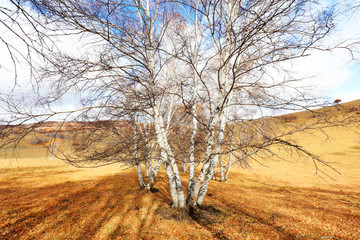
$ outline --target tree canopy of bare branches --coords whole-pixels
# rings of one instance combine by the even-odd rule
[[[6,114],[2,130],[4,134],[15,125],[23,131],[14,138],[3,138],[2,147],[11,146],[39,126],[30,123],[63,120],[57,131],[69,127],[69,123],[75,123],[71,137],[73,151],[58,151],[57,157],[77,166],[96,166],[122,162],[137,166],[140,187],[152,188],[160,166],[164,167],[169,183],[170,192],[174,208],[191,209],[202,206],[210,181],[216,173],[226,174],[220,178],[226,180],[230,166],[236,163],[249,167],[248,158],[258,162],[263,158],[276,156],[274,145],[296,151],[312,158],[319,173],[325,173],[321,167],[332,167],[290,139],[292,134],[326,126],[343,125],[354,121],[352,115],[339,122],[326,117],[306,124],[294,124],[285,129],[280,127],[279,119],[265,116],[284,111],[309,110],[322,105],[303,83],[304,79],[291,72],[291,64],[297,59],[306,57],[314,51],[330,51],[338,47],[351,52],[356,42],[347,41],[330,45],[324,43],[328,36],[334,31],[340,11],[337,4],[325,6],[322,1],[310,0],[256,0],[228,0],[212,1],[187,0],[175,1],[149,0],[55,0],[12,0],[9,7],[0,7],[1,22],[18,40],[25,52],[21,51],[8,40],[0,37],[2,44],[12,57],[14,68],[20,67],[19,59],[29,64],[29,90],[27,95],[20,91],[21,87],[15,84],[11,92],[1,94],[1,106]],[[186,192],[183,187],[179,164],[189,172],[189,184]],[[143,179],[141,165],[146,165],[149,184]],[[63,101],[71,103],[67,109],[60,106]],[[199,173],[195,174],[195,167],[199,166]],[[228,164],[222,165],[226,156]]]

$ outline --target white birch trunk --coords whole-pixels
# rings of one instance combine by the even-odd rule
[[[194,185],[193,190],[188,196],[187,204],[193,207],[197,205],[198,200],[203,180],[204,182],[207,178],[209,182],[209,180],[214,177],[213,172],[215,167],[214,163],[217,163],[219,155],[221,151],[221,147],[224,136],[224,131],[226,124],[226,117],[228,104],[230,103],[231,97],[231,92],[227,96],[228,82],[228,76],[229,70],[225,65],[224,69],[225,69],[221,75],[222,89],[219,90],[220,100],[219,102],[224,104],[223,105],[220,110],[220,105],[215,112],[211,123],[209,129],[209,133],[207,139],[207,147],[205,152],[205,156],[203,166],[197,180]],[[220,125],[219,129],[218,142],[214,157],[210,159],[213,149],[214,141],[215,127],[218,123],[220,119]],[[202,190],[202,194],[206,194],[207,188],[206,184],[206,190]],[[225,56],[229,56],[226,53]]]
[[[189,181],[187,198],[188,200],[190,196],[194,189],[195,179],[195,140],[197,132],[198,127],[197,124],[197,118],[196,120],[197,114],[196,105],[195,103],[192,107],[192,112],[193,116],[192,121],[192,129],[190,138],[189,157]]]
[[[146,188],[148,189],[152,189],[154,187],[155,179],[159,170],[161,165],[163,162],[162,158],[160,158],[157,163],[156,166],[152,169],[149,179],[149,181]]]
[[[227,109],[227,105],[226,107],[223,111],[223,113],[221,117],[220,124],[219,128],[218,141],[214,155],[214,159],[212,160],[216,163],[219,161],[221,161],[221,151],[224,139],[224,133],[226,125],[226,119]],[[221,175],[220,182],[223,177],[222,167],[222,163],[220,163],[220,167]],[[215,174],[213,174],[214,176],[215,178]],[[213,179],[216,180],[216,179],[217,178]]]
[[[179,203],[177,189],[176,179],[173,173],[170,165],[168,162],[164,161],[164,165],[165,171],[167,175],[169,183],[169,189],[170,193],[173,203],[173,207],[175,208],[179,208]],[[165,151],[161,151],[164,152],[160,155],[166,155]]]
[[[201,34],[198,23],[198,16],[196,11],[194,23],[194,34],[195,44],[193,52],[194,52],[194,57],[192,60],[195,68],[193,72],[194,83],[193,92],[194,100],[193,98],[192,116],[193,114],[192,130],[190,138],[189,159],[190,167],[189,182],[187,198],[187,205],[190,207],[195,207],[197,196],[199,192],[201,184],[205,177],[207,172],[210,165],[210,158],[213,151],[214,140],[215,132],[215,127],[218,123],[221,113],[220,108],[220,104],[217,108],[212,114],[209,126],[209,131],[207,137],[207,144],[203,163],[202,168],[199,175],[195,182],[195,139],[197,132],[197,116],[196,101],[197,101],[199,77],[197,72],[195,70],[197,69],[199,54],[198,40],[201,36],[199,35]],[[200,2],[198,0],[196,3],[196,9]]]
[[[144,188],[146,187],[143,176],[141,165],[140,163],[135,164],[137,165],[138,180],[139,182],[140,188]]]
[[[152,167],[151,171],[153,172],[156,168],[156,167],[158,164],[157,162],[157,165],[155,165],[155,161],[158,159],[159,159],[158,162],[161,160],[161,158],[158,158],[158,157],[159,151],[157,143],[155,146],[155,151],[152,163]]]
[[[195,186],[194,195],[191,200],[193,205],[196,206],[201,207],[207,192],[209,181],[213,178],[214,174],[214,170],[218,161],[221,150],[222,144],[224,137],[224,130],[226,125],[227,109],[231,101],[231,91],[229,82],[230,64],[229,58],[232,45],[231,34],[230,36],[232,19],[235,12],[235,6],[231,0],[228,3],[228,19],[226,23],[225,45],[224,49],[219,49],[221,60],[223,67],[221,70],[220,79],[219,98],[222,105],[219,116],[220,118],[220,122],[218,138],[218,144],[216,148],[214,158],[207,160],[209,161],[208,166],[204,172],[202,177],[197,180],[198,185]],[[197,197],[194,204],[194,199],[195,195]],[[212,145],[214,141],[212,138]]]
[[[224,137],[224,131],[226,124],[226,110],[227,104],[223,107],[225,108],[223,112],[220,117],[221,118],[218,137],[218,143],[215,150],[214,155],[210,160],[209,158],[208,168],[207,166],[206,173],[204,170],[203,182],[199,182],[198,188],[199,188],[195,205],[199,207],[203,205],[203,201],[205,196],[206,195],[209,182],[214,176],[214,170],[218,162],[219,156],[221,154],[221,150]],[[200,183],[201,183],[201,187],[200,188]],[[228,101],[230,97],[231,96],[229,96]],[[214,140],[211,141],[214,142]]]
[[[224,174],[224,169],[223,165],[222,156],[219,156],[219,161],[220,175],[220,180],[218,181],[222,182],[225,181]]]
[[[224,176],[224,177],[223,181],[227,181],[228,180],[228,176],[232,162],[232,159],[233,155],[232,151],[230,151],[229,156],[228,162]],[[235,136],[235,127],[236,129],[235,121],[233,124],[231,136],[230,147],[231,148],[233,147]]]
[[[169,181],[170,191],[176,191],[176,199],[172,192],[172,198],[174,202],[174,207],[179,208],[185,208],[185,198],[183,188],[181,182],[180,173],[176,161],[174,157],[170,146],[167,140],[167,136],[164,125],[164,121],[161,115],[159,107],[155,104],[153,105],[154,117],[155,127],[157,142],[160,148],[160,152],[162,159],[163,157],[164,165]],[[175,190],[173,189],[175,185]]]
[[[153,168],[152,151],[153,153],[154,143],[150,144],[149,141],[146,146],[147,153],[146,156],[147,154],[146,158],[147,156],[146,163],[146,177],[149,178],[151,174]]]
[[[224,137],[224,131],[226,124],[226,108],[225,110],[224,108],[223,113],[221,116],[218,138],[218,143],[215,151],[214,156],[211,160],[211,162],[206,174],[204,181],[201,186],[197,197],[196,204],[199,207],[203,205],[203,201],[205,196],[207,192],[209,181],[215,176],[214,174],[214,170],[216,166],[219,159],[219,155],[221,154],[221,150]]]
[[[227,168],[224,175],[224,181],[227,181],[228,179],[228,177],[230,169],[232,162],[232,158],[233,154],[231,152],[229,155],[229,160],[227,166]]]
[[[136,167],[137,167],[138,179],[140,187],[141,188],[145,188],[146,186],[144,180],[142,171],[140,161],[138,157],[138,152],[137,127],[137,116],[135,113],[134,122],[134,152]]]
[[[211,154],[213,150],[214,140],[214,136],[215,126],[218,122],[219,118],[219,112],[215,112],[212,118],[212,120],[209,127],[209,130],[207,138],[207,146],[205,152],[204,160],[202,168],[198,177],[197,178],[196,182],[194,184],[191,192],[188,192],[188,195],[186,201],[188,206],[191,207],[196,207],[196,201],[200,188],[202,182],[205,178],[206,171],[207,171],[210,165],[210,160]]]

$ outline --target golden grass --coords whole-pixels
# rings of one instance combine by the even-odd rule
[[[39,171],[32,169],[2,171],[0,182],[0,239],[326,239],[360,239],[360,189],[344,190],[340,189],[334,190],[316,187],[296,187],[257,173],[236,171],[231,173],[230,181],[223,183],[213,181],[210,186],[204,208],[191,217],[182,215],[170,208],[171,200],[168,193],[164,173],[160,174],[157,186],[160,192],[152,193],[138,189],[135,170],[124,170],[120,173],[112,175],[93,177],[86,180],[74,179],[67,181],[55,180],[60,175],[77,175],[80,171],[75,169],[66,171],[51,167]],[[42,179],[48,184],[39,185],[34,184]],[[87,176],[85,170],[82,176]]]
[[[314,186],[346,188],[355,188],[360,189],[360,135],[353,131],[358,129],[332,128],[324,129],[324,133],[317,132],[307,133],[298,133],[295,135],[296,143],[302,146],[310,152],[320,157],[320,159],[327,162],[341,174],[339,174],[329,168],[319,165],[321,169],[325,171],[333,180],[324,176],[326,181],[315,175],[316,170],[312,159],[301,156],[295,154],[291,155],[285,152],[281,152],[282,157],[286,158],[288,162],[284,161],[268,161],[264,163],[270,167],[255,166],[256,172],[262,175],[275,177],[279,180],[286,181],[294,185],[314,187]]]
[[[126,169],[119,164],[95,169],[76,169],[57,160],[48,160],[46,149],[39,149],[34,146],[23,146],[19,153],[10,161],[11,152],[0,152],[0,239],[360,239],[360,136],[350,129],[330,128],[325,131],[329,139],[324,141],[325,135],[317,131],[310,134],[298,133],[295,137],[298,143],[332,164],[342,174],[339,175],[329,169],[325,172],[335,179],[325,181],[314,175],[315,170],[311,160],[279,151],[288,161],[265,161],[266,167],[254,164],[252,170],[235,168],[230,172],[229,181],[223,183],[211,181],[205,203],[205,207],[191,216],[184,215],[172,209],[165,174],[160,172],[157,183],[158,192],[152,193],[138,188],[137,177],[134,169]]]
[[[338,112],[353,108],[358,107],[360,106],[360,98],[359,100],[355,100],[350,102],[342,103],[337,105],[325,107],[323,108],[315,109],[311,111],[303,111],[295,113],[293,113],[285,115],[283,116],[290,116],[288,115],[296,116],[298,121],[307,121],[310,119],[308,118],[313,118],[315,113],[315,115],[323,113],[327,113],[330,115],[336,115],[339,113]]]
[[[5,173],[8,177],[2,176],[0,191],[0,238],[9,239],[139,239],[166,239],[189,238],[211,238],[212,235],[198,224],[194,224],[189,220],[178,220],[176,212],[169,208],[171,202],[166,191],[166,182],[160,182],[161,191],[154,193],[139,190],[135,173],[124,169],[121,174],[86,180],[70,181],[38,187],[31,187],[31,185],[24,185],[20,177],[28,177],[30,182],[33,175],[27,171],[19,173],[18,178],[13,178],[11,173]],[[43,177],[64,173],[51,170],[43,172]]]

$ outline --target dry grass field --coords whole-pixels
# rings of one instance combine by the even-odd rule
[[[192,216],[181,214],[170,208],[171,200],[168,193],[165,174],[161,171],[156,187],[160,190],[155,193],[139,190],[135,170],[116,165],[93,169],[78,169],[65,165],[57,160],[48,160],[46,150],[22,147],[15,159],[9,160],[10,153],[1,153],[0,157],[0,239],[320,239],[360,239],[360,136],[350,129],[333,128],[325,130],[330,139],[325,142],[321,134],[296,136],[298,142],[328,161],[342,174],[327,171],[333,179],[324,180],[314,175],[315,170],[310,160],[289,156],[288,162],[270,161],[266,162],[267,166],[253,165],[252,170],[234,169],[229,176],[229,181],[223,183],[212,181],[205,202],[205,207]]]

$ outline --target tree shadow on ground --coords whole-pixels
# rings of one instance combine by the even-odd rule
[[[155,195],[139,190],[136,180],[133,173],[123,173],[118,175],[103,178],[99,180],[72,182],[67,182],[55,185],[36,188],[24,188],[20,186],[15,187],[12,183],[8,188],[6,183],[2,183],[0,189],[0,238],[9,239],[32,238],[51,238],[51,236],[56,236],[63,239],[71,238],[82,239],[89,239],[99,235],[98,238],[115,238],[122,234],[128,234],[141,235],[142,228],[152,221],[153,215],[146,212],[157,207],[160,203],[157,198],[149,195]]]
[[[360,204],[358,200],[359,192],[311,188],[305,188],[287,187],[267,180],[246,178],[246,175],[233,173],[237,179],[241,177],[242,181],[230,181],[226,183],[213,182],[210,186],[204,208],[197,211],[193,218],[197,222],[203,226],[209,228],[214,235],[220,239],[244,239],[248,238],[279,239],[360,239],[360,232],[356,232],[360,227]]]
[[[321,239],[321,237],[330,237],[334,239],[360,239],[360,234],[353,231],[360,228],[360,209],[358,201],[359,192],[336,191],[307,188],[286,187],[256,179],[251,179],[243,175],[234,173],[234,180],[226,183],[213,182],[210,186],[204,207],[195,211],[193,215],[187,215],[171,208],[171,200],[169,196],[166,178],[161,173],[156,186],[159,191],[154,193],[139,189],[135,172],[123,172],[116,175],[84,181],[71,182],[41,187],[24,187],[21,182],[11,181],[0,182],[0,239],[168,239],[297,239]]]

